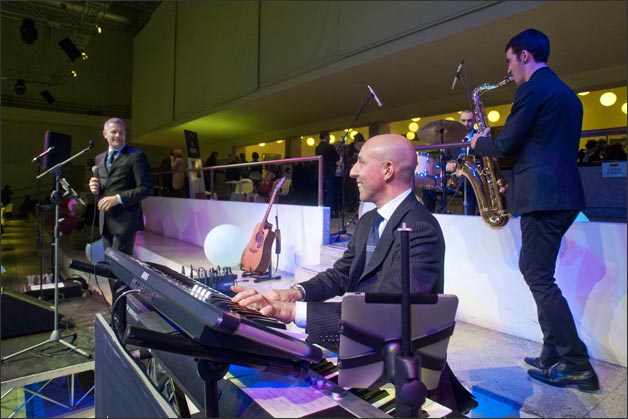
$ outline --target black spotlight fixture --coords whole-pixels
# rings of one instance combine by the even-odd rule
[[[40,93],[42,97],[46,100],[47,103],[51,105],[55,103],[55,99],[52,95],[48,90],[45,90]]]
[[[23,79],[17,79],[14,88],[16,93],[19,95],[23,95],[26,91],[25,80]]]
[[[72,41],[68,38],[65,38],[58,42],[60,46],[69,58],[73,61],[81,57],[81,52]]]
[[[22,24],[20,28],[22,40],[28,44],[33,44],[35,40],[36,40],[38,36],[38,32],[35,26],[35,21],[28,18],[24,18]]]

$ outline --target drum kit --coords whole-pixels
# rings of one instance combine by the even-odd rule
[[[446,160],[444,149],[439,149],[439,158],[435,158],[424,152],[417,152],[417,165],[415,171],[415,188],[420,188],[438,192],[451,191],[452,187],[456,187],[451,183],[455,180],[448,180],[445,169]],[[455,143],[460,143],[467,133],[466,127],[460,122],[449,120],[438,120],[430,122],[423,126],[417,133],[418,139],[431,145],[435,145]]]
[[[415,171],[415,192],[418,196],[421,189],[427,190],[443,194],[442,205],[444,202],[444,197],[447,192],[451,192],[457,188],[457,182],[455,178],[448,179],[445,168],[447,158],[445,148],[433,147],[429,147],[433,150],[439,149],[438,157],[434,157],[424,151],[417,151],[417,165]],[[462,123],[450,120],[436,120],[428,123],[421,127],[417,133],[419,140],[428,144],[436,146],[444,144],[448,144],[447,149],[452,148],[454,143],[457,144],[461,143],[467,134],[467,129]],[[360,202],[358,213],[359,218],[364,213],[376,207],[371,202]]]

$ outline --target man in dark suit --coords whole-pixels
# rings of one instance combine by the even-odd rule
[[[323,195],[324,206],[330,207],[331,217],[334,218],[338,216],[338,211],[336,197],[336,179],[335,175],[336,171],[336,163],[340,160],[340,156],[334,147],[329,143],[330,139],[330,132],[326,130],[319,133],[320,141],[315,150],[315,154],[322,156],[323,164],[323,174],[318,174],[323,176],[324,191]]]
[[[98,176],[90,178],[89,185],[90,191],[99,197],[98,203],[100,227],[104,248],[110,247],[132,256],[136,233],[144,229],[143,214],[140,201],[153,194],[153,184],[149,165],[146,155],[141,151],[126,144],[125,122],[118,118],[111,118],[104,123],[103,135],[108,144],[108,151],[97,155],[95,159],[98,170]]]
[[[471,146],[481,154],[493,157],[514,155],[516,159],[507,188],[507,203],[514,216],[521,216],[522,241],[519,262],[519,267],[537,305],[539,323],[543,334],[543,347],[539,357],[526,357],[524,361],[535,368],[528,371],[530,377],[555,386],[572,386],[581,390],[594,391],[599,388],[598,378],[590,363],[586,345],[579,338],[571,311],[554,278],[555,266],[562,238],[581,210],[585,208],[585,200],[577,163],[577,156],[583,116],[582,105],[576,94],[546,65],[550,50],[547,35],[534,29],[528,29],[511,38],[505,49],[508,71],[518,86],[510,114],[501,133],[495,138],[490,138],[488,129],[473,136]]]
[[[324,303],[328,299],[348,292],[401,293],[401,265],[400,234],[397,230],[404,223],[411,228],[409,250],[411,287],[412,293],[442,293],[444,282],[444,257],[445,247],[443,235],[437,220],[417,199],[412,190],[412,181],[417,162],[415,150],[411,142],[399,135],[386,134],[373,137],[363,145],[359,153],[357,163],[351,168],[350,176],[356,179],[361,201],[374,202],[377,208],[364,214],[360,219],[346,251],[333,267],[287,290],[272,290],[262,294],[237,286],[231,288],[236,294],[233,301],[245,306],[251,304],[260,306],[262,313],[306,328],[308,340],[337,351],[339,332],[340,304]],[[455,410],[466,411],[478,404],[446,366],[436,392],[428,393],[429,397]],[[374,246],[368,237],[377,229],[380,239]]]

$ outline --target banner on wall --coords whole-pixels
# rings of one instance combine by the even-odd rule
[[[205,199],[205,187],[204,178],[202,170],[203,164],[201,159],[200,150],[197,133],[189,130],[184,130],[188,164],[189,194],[190,198],[196,198]]]

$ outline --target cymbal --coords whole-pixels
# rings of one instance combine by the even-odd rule
[[[430,144],[441,144],[441,132],[442,134],[443,143],[450,143],[461,142],[467,133],[466,127],[460,122],[449,120],[434,120],[422,126],[417,133],[420,140],[427,142]]]

